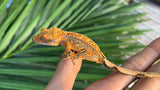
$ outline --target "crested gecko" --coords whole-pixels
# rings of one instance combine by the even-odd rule
[[[89,38],[88,37],[81,34],[72,32],[64,31],[58,28],[54,27],[49,29],[45,28],[41,29],[41,32],[38,34],[34,36],[33,36],[32,40],[37,43],[46,45],[55,46],[61,45],[61,46],[65,47],[65,50],[61,57],[65,60],[69,58],[71,58],[73,61],[73,63],[77,62],[74,60],[79,59],[85,59],[96,62],[102,64],[103,64],[107,67],[113,71],[117,71],[124,74],[129,75],[140,77],[160,77],[160,74],[158,73],[148,72],[144,72],[136,71],[128,69],[118,66],[114,64],[108,60],[106,58],[102,52],[101,51],[97,44]]]

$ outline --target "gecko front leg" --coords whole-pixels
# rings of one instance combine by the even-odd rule
[[[71,56],[70,53],[71,48],[71,44],[69,42],[65,41],[63,41],[63,42],[59,44],[64,47],[65,47],[65,51],[64,52],[61,56],[61,59],[62,57],[64,61],[65,60],[72,57],[69,56]]]
[[[63,60],[67,60],[71,58],[74,64],[75,64],[75,52],[73,52],[72,45],[72,41],[68,42],[69,41],[65,41],[60,44],[65,47],[65,51],[64,52],[61,56],[61,57]]]
[[[72,59],[74,65],[75,63],[75,59],[78,59],[76,55],[74,54],[76,53],[74,53],[70,50],[71,51],[67,51],[65,50],[61,57],[64,61],[65,60]]]
[[[65,47],[65,50],[61,57],[62,58],[64,59],[62,60],[66,60],[70,58],[71,58],[73,62],[74,65],[76,61],[74,60],[79,59],[81,59],[79,58],[84,59],[81,57],[85,54],[86,50],[84,49],[78,48],[74,48],[76,47],[73,43],[72,45],[72,41],[70,42],[63,42],[61,45]]]
[[[80,51],[78,51],[71,49],[69,51],[67,50],[69,49],[65,50],[61,57],[62,58],[64,59],[62,60],[66,60],[70,58],[71,58],[73,62],[74,65],[76,61],[76,59],[81,59],[79,58],[83,59],[83,56],[85,52],[82,48],[82,53],[80,49]]]

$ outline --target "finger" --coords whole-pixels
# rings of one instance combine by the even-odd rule
[[[81,67],[82,61],[81,59],[77,59],[74,65],[72,59],[67,59],[69,60],[60,60],[60,61],[53,76],[50,81],[48,85],[46,86],[45,90],[72,90],[73,85],[76,77]]]
[[[147,69],[153,62],[155,62],[159,56],[160,54],[160,38],[159,38],[154,41],[147,47],[137,54],[131,57],[123,66],[125,68],[126,68],[139,71],[143,71]],[[102,79],[97,81],[89,86],[89,87],[85,88],[88,90],[92,89],[93,90],[97,90],[95,89],[102,90],[105,88],[113,90],[120,90],[124,88],[135,79],[135,77],[122,74],[118,72],[113,72],[113,73]]]
[[[141,78],[141,79],[137,81],[133,87],[132,86],[131,90],[147,90],[145,89],[150,90],[160,90],[160,78]],[[160,74],[160,62],[158,62],[158,63],[152,66],[148,71],[151,72],[159,72]]]

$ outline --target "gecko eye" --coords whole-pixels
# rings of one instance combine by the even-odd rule
[[[39,39],[43,42],[45,42],[45,38],[43,37],[42,37]]]

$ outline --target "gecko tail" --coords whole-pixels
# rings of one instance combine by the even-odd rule
[[[132,76],[141,77],[160,77],[160,73],[149,72],[145,72],[137,71],[132,70],[118,66],[107,60],[104,60],[104,65],[110,69],[114,71],[117,71],[123,74]]]
[[[133,70],[128,69],[118,66],[117,68],[117,72],[118,71],[124,74],[138,77],[160,77],[160,73],[148,72],[135,71]]]

